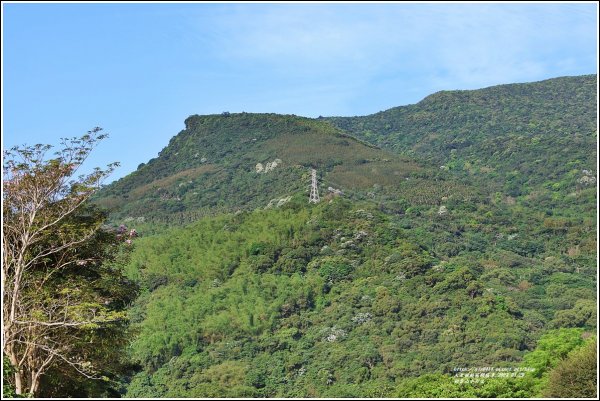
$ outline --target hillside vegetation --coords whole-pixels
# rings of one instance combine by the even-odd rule
[[[95,202],[112,209],[112,224],[127,224],[141,235],[135,240],[126,275],[140,285],[141,294],[129,310],[135,338],[125,358],[134,365],[134,376],[126,378],[127,397],[532,397],[561,394],[594,394],[595,385],[586,370],[594,370],[591,350],[595,343],[597,266],[596,75],[562,78],[527,84],[505,85],[473,91],[455,91],[435,93],[415,105],[395,108],[369,116],[310,119],[288,115],[239,113],[188,117],[185,130],[176,135],[157,157],[101,191]],[[523,376],[464,380],[460,369],[490,368],[523,372]],[[311,167],[317,169],[322,202],[308,204]]]
[[[323,194],[328,194],[328,187],[345,190],[349,195],[375,197],[375,192],[388,193],[420,203],[438,203],[442,196],[470,196],[474,191],[449,179],[449,174],[424,167],[412,159],[392,154],[352,138],[325,122],[292,116],[241,113],[204,116],[191,116],[186,121],[186,129],[175,136],[156,158],[140,166],[137,171],[105,188],[97,199],[98,203],[112,210],[114,217],[158,221],[167,219],[188,222],[206,214],[264,207],[273,199],[278,200],[306,190],[309,182],[310,168],[318,169]],[[439,182],[434,186],[421,185],[424,179]]]
[[[359,138],[406,155],[410,155],[440,168],[451,170],[460,176],[477,179],[480,183],[512,196],[527,195],[540,188],[555,190],[574,188],[577,180],[583,177],[582,170],[593,170],[596,164],[597,120],[596,74],[583,76],[558,78],[533,83],[502,85],[479,90],[438,92],[413,105],[397,107],[367,116],[355,117],[332,117],[325,120]]]
[[[305,189],[311,168],[317,168],[321,179],[327,179],[328,186],[339,185],[349,190],[370,188],[375,184],[385,187],[399,184],[408,177],[418,178],[427,171],[414,161],[365,145],[323,122],[292,116],[241,113],[209,116],[191,116],[186,121],[186,129],[174,137],[158,157],[139,167],[137,171],[106,188],[101,194],[98,202],[114,211],[115,216],[150,219],[184,212],[196,216],[207,211],[229,211],[266,206],[272,198],[280,199]]]
[[[491,212],[494,206],[473,211],[463,207],[447,217],[426,213],[409,217],[388,217],[368,203],[355,203],[339,198],[309,208],[303,197],[297,197],[280,208],[206,218],[184,228],[172,228],[159,235],[138,240],[128,272],[145,290],[131,310],[132,321],[139,333],[131,348],[131,358],[141,368],[128,387],[127,397],[373,397],[441,395],[452,396],[535,396],[546,387],[548,371],[569,351],[583,345],[582,331],[595,329],[595,265],[568,258],[551,246],[557,239],[551,234],[497,242],[496,227],[503,217]],[[485,385],[455,384],[455,367],[534,367],[526,379],[488,380]],[[455,232],[457,225],[464,225],[454,243],[461,251],[449,258],[441,240],[446,232]],[[539,357],[529,356],[543,333],[564,351],[549,346]],[[566,329],[558,339],[550,330]],[[582,263],[577,272],[573,263]],[[558,356],[547,352],[565,352]]]

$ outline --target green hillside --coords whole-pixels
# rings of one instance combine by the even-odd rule
[[[134,330],[138,333],[128,356],[140,369],[128,386],[127,397],[335,397],[456,396],[531,397],[543,390],[550,370],[567,352],[583,345],[583,330],[595,330],[595,270],[592,249],[586,248],[575,258],[562,253],[560,237],[531,218],[532,231],[520,224],[517,236],[498,239],[498,231],[504,219],[519,220],[518,212],[505,209],[501,212],[495,205],[456,208],[451,214],[439,216],[434,210],[394,217],[382,213],[370,202],[352,202],[339,198],[310,207],[301,195],[279,208],[206,218],[184,228],[175,228],[137,241],[128,275],[142,284],[143,293],[130,310]],[[485,385],[455,385],[454,367],[512,367],[522,366],[536,369],[524,379],[488,380]],[[455,238],[453,244],[459,251],[448,257],[443,238],[450,232]],[[552,331],[562,328],[561,337]]]
[[[185,128],[157,156],[128,176],[104,188],[94,201],[112,210],[112,222],[138,230],[126,275],[140,285],[141,295],[129,309],[134,337],[125,360],[133,365],[131,377],[123,378],[128,397],[531,397],[564,391],[562,372],[577,372],[580,353],[588,362],[596,324],[597,247],[596,146],[596,76],[582,76],[468,91],[438,92],[419,103],[363,117],[311,119],[288,115],[239,113],[188,117]],[[477,383],[456,382],[457,368],[532,369],[522,378],[500,378]],[[315,205],[307,203],[311,168],[317,168],[322,201]]]
[[[327,195],[329,187],[346,191],[348,196],[393,197],[424,203],[437,204],[443,196],[472,196],[476,191],[449,180],[450,174],[425,167],[409,158],[396,155],[356,140],[325,122],[293,116],[242,113],[189,117],[185,122],[187,128],[175,136],[156,158],[140,166],[135,172],[103,189],[96,202],[112,211],[115,218],[162,220],[167,219],[187,222],[206,214],[266,207],[272,199],[278,200],[308,190],[310,167],[318,170],[322,195]],[[422,184],[434,179],[438,184],[434,186]]]
[[[502,85],[478,90],[438,92],[413,105],[398,107],[367,116],[357,117],[332,117],[325,120],[357,137],[405,155],[409,155],[442,169],[448,169],[470,180],[477,179],[481,184],[514,196],[530,193],[539,188],[568,191],[576,190],[577,180],[583,177],[582,170],[594,170],[596,164],[597,122],[597,75],[558,78],[534,83]]]

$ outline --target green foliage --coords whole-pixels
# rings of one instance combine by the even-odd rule
[[[126,221],[178,224],[189,223],[207,215],[266,207],[269,203],[296,194],[303,194],[310,184],[309,167],[318,169],[322,197],[331,196],[328,187],[343,189],[346,195],[359,198],[373,197],[396,200],[400,197],[427,204],[436,204],[442,196],[453,195],[458,198],[470,196],[477,191],[447,179],[449,175],[420,165],[410,158],[398,156],[353,138],[324,121],[285,115],[240,113],[227,115],[190,116],[186,121],[186,129],[175,136],[156,158],[139,167],[137,171],[104,188],[96,198],[96,202],[112,211],[112,218]],[[259,162],[264,167],[275,161],[277,165],[272,170],[256,172]],[[420,185],[424,180],[435,179],[441,181],[434,187]]]
[[[592,397],[596,390],[596,352],[595,339],[588,340],[583,347],[582,332],[577,329],[562,329],[548,332],[540,338],[536,350],[526,355],[520,364],[510,367],[509,372],[522,372],[508,377],[492,377],[464,379],[456,372],[452,375],[428,374],[415,378],[402,380],[396,390],[395,396],[399,397],[462,398],[466,397],[485,398],[530,398],[543,396],[550,397]]]
[[[528,354],[552,318],[552,305],[543,304],[545,288],[572,282],[592,286],[587,277],[565,272],[517,289],[510,289],[523,274],[531,274],[533,260],[501,250],[481,254],[477,249],[443,261],[430,254],[427,235],[401,228],[404,217],[387,216],[368,203],[352,203],[338,197],[330,204],[284,208],[206,218],[184,228],[172,228],[161,234],[139,238],[127,274],[145,284],[145,291],[130,311],[139,335],[132,345],[130,357],[141,367],[129,386],[127,396],[178,397],[209,397],[214,396],[257,397],[374,396],[526,396],[541,391],[543,376],[520,380],[494,380],[479,390],[442,378],[456,366],[475,366],[483,362],[490,366],[532,366],[545,373],[567,352],[580,344],[581,329],[562,329],[542,337],[535,352]],[[569,294],[556,294],[555,305],[568,302]],[[424,216],[416,220],[426,226],[436,221]],[[449,229],[443,225],[432,230],[435,237]],[[492,235],[483,237],[487,248],[494,240]],[[414,381],[408,378],[434,373],[443,376],[425,376]],[[507,264],[507,268],[494,269],[497,263]],[[163,285],[152,288],[157,277]],[[230,379],[217,379],[216,372]],[[443,224],[457,224],[452,218]]]
[[[3,397],[8,398],[16,398],[21,397],[17,394],[16,394],[14,385],[11,384],[12,380],[12,376],[14,373],[14,369],[11,364],[7,356],[3,355],[3,366],[2,371],[3,375],[2,380],[2,393]]]
[[[550,372],[548,384],[543,393],[545,397],[560,398],[597,398],[597,341],[593,339],[586,342],[584,346],[568,354],[567,358],[562,361]]]
[[[569,352],[575,348],[583,344],[582,334],[583,330],[579,329],[561,329],[550,331],[540,338],[535,351],[528,354],[524,357],[524,363],[528,366],[534,368],[536,377],[540,377],[547,372],[549,368],[555,366],[561,360],[566,357]]]
[[[71,306],[63,310],[71,321],[89,321],[89,323],[71,328],[56,329],[53,334],[63,341],[68,341],[72,350],[67,355],[74,360],[88,361],[89,366],[93,368],[94,381],[83,375],[73,367],[60,361],[51,365],[42,379],[38,394],[42,397],[68,396],[77,397],[117,397],[123,390],[122,378],[132,369],[128,361],[121,357],[133,335],[129,330],[126,309],[137,296],[138,285],[123,275],[124,266],[128,263],[132,246],[125,243],[116,230],[106,227],[96,233],[90,241],[78,246],[77,255],[80,260],[90,260],[85,266],[75,265],[62,269],[46,281],[44,289],[35,294],[27,292],[29,299],[40,299],[40,303],[47,305],[59,304],[62,299],[71,299]],[[97,219],[101,219],[105,216],[92,209],[83,209],[80,213],[66,220],[66,223],[82,229]],[[44,321],[47,317],[41,312],[36,318]]]
[[[326,281],[331,282],[337,282],[346,279],[350,279],[350,275],[353,271],[353,267],[347,259],[339,257],[326,257],[320,261],[319,269],[319,273]]]
[[[591,329],[596,327],[597,315],[597,307],[594,301],[590,300],[578,300],[572,309],[557,311],[551,325],[558,327],[582,327]]]
[[[534,83],[503,85],[472,91],[444,91],[433,94],[416,104],[394,108],[371,115],[360,117],[332,117],[325,120],[361,139],[427,161],[468,180],[476,180],[479,185],[500,190],[512,197],[533,193],[543,187],[563,194],[581,189],[586,183],[582,170],[592,170],[596,163],[596,74],[552,79]]]

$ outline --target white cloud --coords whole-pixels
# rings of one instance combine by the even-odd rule
[[[313,86],[315,90],[328,86],[341,97],[335,104],[349,103],[379,81],[396,82],[395,75],[407,79],[404,85],[419,85],[425,90],[476,88],[495,84],[543,79],[560,69],[562,74],[576,73],[583,46],[589,51],[595,48],[596,26],[595,9],[590,5],[569,6],[558,4],[346,4],[339,5],[302,4],[232,5],[202,18],[200,41],[210,39],[213,56],[226,64],[248,72],[261,67],[275,80],[286,77],[302,86],[302,92]]]

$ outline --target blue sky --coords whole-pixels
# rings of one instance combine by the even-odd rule
[[[61,137],[78,136],[99,125],[111,136],[98,147],[89,161],[90,167],[120,160],[121,166],[111,179],[122,177],[157,154],[182,127],[188,115],[230,112],[277,112],[311,117],[337,115],[365,115],[392,107],[414,103],[438,90],[471,89],[506,83],[535,81],[560,76],[597,73],[597,6],[593,4],[371,4],[3,4],[3,87],[3,146],[40,143],[57,144]]]

